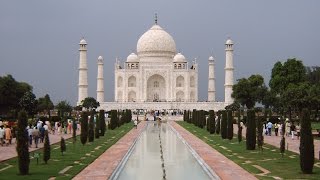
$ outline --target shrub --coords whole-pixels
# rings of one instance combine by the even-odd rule
[[[87,141],[88,137],[88,116],[87,112],[82,112],[80,122],[81,120],[81,132],[80,139],[82,144],[85,145]]]
[[[246,149],[249,150],[255,150],[256,142],[256,130],[255,115],[255,111],[253,110],[248,110],[247,113],[247,123],[246,140]]]
[[[66,150],[66,147],[65,140],[62,136],[61,138],[60,145],[60,149],[63,156],[63,152],[67,151]]]
[[[106,129],[105,117],[105,113],[104,110],[100,110],[99,112],[99,116],[100,130],[100,136],[104,136]]]
[[[209,112],[209,116],[208,121],[209,119],[209,123],[208,127],[209,125],[209,130],[210,134],[214,134],[215,132],[215,127],[216,129],[215,124],[215,117],[214,110],[210,110]]]
[[[20,111],[18,115],[18,119],[17,136],[17,146],[16,148],[18,156],[18,160],[19,172],[21,175],[27,175],[29,172],[29,167],[30,161],[29,157],[28,144],[28,134],[26,130],[27,124],[27,113],[24,111]]]
[[[216,134],[220,134],[220,133],[221,127],[220,129],[221,123],[221,117],[219,112],[218,111],[217,116],[218,116],[216,124]]]
[[[300,149],[300,167],[303,173],[307,174],[311,174],[313,170],[314,160],[314,144],[311,127],[310,112],[307,110],[309,109],[303,109],[301,119],[301,131],[300,146],[299,151]]]
[[[94,118],[95,112],[93,109],[90,114],[90,116],[88,128],[89,128],[88,131],[88,142],[93,142],[94,140]]]
[[[227,112],[227,138],[230,140],[234,139],[233,138],[233,119],[232,112],[233,111],[229,110]]]
[[[50,140],[49,139],[48,131],[47,130],[45,131],[44,142],[43,155],[43,159],[45,162],[46,165],[51,156]]]
[[[110,129],[113,130],[118,126],[117,123],[117,110],[111,110],[111,116],[110,125]]]
[[[227,137],[227,115],[226,111],[222,111],[221,127],[221,135],[222,139],[226,139]]]

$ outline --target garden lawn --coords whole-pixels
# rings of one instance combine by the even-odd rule
[[[17,157],[11,159],[0,163],[0,170],[6,167],[10,168],[0,171],[0,179],[4,179],[15,180],[21,179],[25,180],[48,179],[51,177],[56,177],[56,179],[70,179],[80,172],[83,169],[92,162],[128,132],[132,129],[133,125],[132,123],[127,123],[114,130],[107,129],[105,136],[102,136],[98,139],[94,139],[94,142],[82,145],[79,137],[79,135],[75,144],[72,143],[72,138],[66,140],[66,151],[63,156],[60,151],[60,143],[51,145],[51,158],[48,162],[48,164],[44,164],[44,162],[42,159],[43,150],[34,151],[40,153],[39,163],[37,166],[37,162],[33,155],[35,153],[30,153],[31,160],[30,161],[30,166],[29,175],[24,176],[18,175],[18,168]],[[58,173],[69,166],[73,166],[63,174]],[[8,166],[12,165],[12,167]]]
[[[256,150],[246,150],[246,143],[247,142],[243,141],[239,144],[235,134],[232,140],[223,140],[220,135],[215,134],[211,134],[207,131],[196,126],[190,123],[181,121],[177,123],[193,134],[218,151],[229,159],[233,161],[240,166],[260,179],[273,179],[278,177],[284,179],[320,179],[320,160],[315,160],[315,164],[313,171],[315,173],[308,175],[301,173],[300,166],[299,154],[294,153],[289,151],[286,151],[283,158],[282,158],[278,147],[273,146],[265,144],[263,147],[263,152]],[[270,173],[260,174],[264,172],[253,166],[253,165],[257,165],[271,172]],[[243,136],[245,133],[243,131]]]

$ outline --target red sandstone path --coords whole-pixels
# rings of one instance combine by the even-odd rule
[[[72,179],[74,180],[104,180],[109,179],[113,172],[121,161],[133,143],[135,139],[139,136],[140,133],[144,128],[146,124],[146,121],[143,121],[138,124],[138,128],[136,129],[134,128],[131,130],[124,136],[115,144],[113,145],[101,155],[93,162],[89,165],[77,175]]]
[[[299,149],[300,144],[300,140],[297,139],[297,137],[296,135],[292,141],[291,136],[287,136],[289,137],[285,137],[286,143],[286,149],[288,144],[288,150],[299,154],[300,154]],[[274,132],[272,132],[272,136],[268,136],[264,135],[264,143],[272,145],[276,147],[280,147],[280,144],[281,136],[275,136]],[[319,159],[320,145],[320,141],[318,140],[314,140],[314,148],[315,158],[318,159]],[[235,123],[234,125],[234,133],[236,134],[238,130],[238,127]],[[245,127],[242,132],[242,134],[245,138],[246,129]]]
[[[5,146],[0,146],[0,162],[10,159],[17,156],[16,147],[16,141],[15,137],[12,141],[12,144],[8,146],[4,145]],[[72,137],[72,134],[59,134],[55,133],[57,134],[49,134],[49,136],[50,144],[54,144],[60,142],[62,136],[64,139],[68,139]],[[44,143],[39,143],[38,146],[38,148],[35,148],[35,145],[33,140],[32,144],[33,143],[31,148],[29,148],[29,152],[30,152],[34,151],[43,147]],[[77,131],[77,134],[81,133],[79,132],[81,131]],[[39,141],[40,142],[40,138]]]
[[[208,145],[173,121],[169,121],[172,126],[186,141],[199,155],[206,163],[221,179],[226,179],[249,180],[258,179],[252,175]],[[72,179],[77,180],[90,180],[92,179],[97,180],[108,179],[116,168],[134,141],[138,136],[143,129],[147,122],[143,121],[138,125],[138,129],[133,129],[122,138],[82,171]]]

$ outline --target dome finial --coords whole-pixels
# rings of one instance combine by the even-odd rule
[[[157,26],[158,16],[157,18],[157,13],[155,13],[155,23]]]

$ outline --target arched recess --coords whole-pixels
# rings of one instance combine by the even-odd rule
[[[120,102],[123,100],[123,95],[122,91],[118,91],[117,94],[117,101]]]
[[[184,92],[182,91],[178,91],[176,94],[176,101],[180,102],[184,101]]]
[[[191,91],[190,94],[190,101],[193,102],[195,101],[195,95],[194,91]]]
[[[165,78],[162,76],[158,74],[155,74],[148,78],[147,83],[147,101],[151,101],[155,102],[160,101],[165,101],[166,99],[166,89]]]
[[[128,102],[135,102],[136,100],[136,92],[134,91],[130,91],[128,94]]]
[[[179,75],[176,79],[176,87],[184,87],[184,77],[180,75],[180,77]]]
[[[136,87],[136,77],[134,76],[130,76],[128,79],[128,87]]]
[[[194,76],[191,76],[190,79],[190,87],[195,87],[195,80]]]
[[[123,85],[123,79],[120,75],[117,80],[117,87],[122,87]]]

